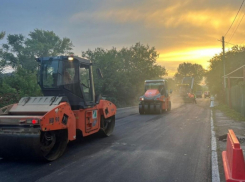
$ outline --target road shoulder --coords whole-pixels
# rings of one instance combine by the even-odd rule
[[[237,121],[231,119],[225,116],[221,111],[216,109],[212,109],[213,113],[214,126],[214,130],[216,135],[217,149],[218,159],[219,171],[220,177],[220,181],[225,181],[225,177],[222,159],[222,151],[225,151],[226,149],[226,140],[227,134],[229,129],[231,129],[235,132],[236,136],[244,141],[245,139],[245,122]],[[241,147],[243,150],[244,156],[245,154],[245,142],[241,142]]]

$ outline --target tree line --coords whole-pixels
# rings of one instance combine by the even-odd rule
[[[221,53],[217,55],[216,55],[209,61],[210,63],[209,69],[205,75],[207,84],[212,94],[217,94],[220,100],[224,99],[224,80],[223,75],[224,77],[223,58],[223,54]],[[226,74],[227,74],[244,65],[245,65],[245,60],[244,62],[245,54],[245,48],[244,46],[240,46],[236,45],[238,46],[233,46],[230,50],[226,52],[224,57],[225,63]],[[232,79],[231,85],[242,84],[244,84],[242,79]],[[240,71],[233,74],[234,77],[242,77],[243,75],[242,70],[240,70]],[[226,83],[227,85],[227,81],[226,79]]]
[[[175,77],[175,82],[177,83],[181,83],[181,79],[185,76],[191,76],[195,78],[195,86],[196,88],[200,88],[198,85],[203,78],[205,78],[205,81],[209,91],[210,91],[212,95],[217,95],[217,98],[221,101],[223,101],[225,92],[224,91],[224,61],[225,63],[225,73],[227,74],[231,72],[244,65],[245,65],[245,46],[240,46],[236,45],[226,52],[224,56],[223,57],[223,53],[217,54],[213,56],[210,60],[206,60],[210,63],[207,70],[204,70],[201,65],[188,63],[183,63],[178,66],[177,71],[174,77]],[[231,86],[240,84],[244,85],[243,79],[231,79],[231,83],[230,81]],[[241,70],[232,74],[233,77],[243,77],[243,71],[241,68]],[[226,78],[226,85],[228,85],[228,81]]]
[[[137,103],[138,97],[144,93],[144,80],[151,79],[160,79],[167,74],[165,67],[158,65],[156,61],[159,55],[155,48],[140,43],[136,43],[130,47],[124,47],[120,49],[113,48],[109,49],[98,48],[91,50],[83,51],[80,56],[90,59],[93,63],[95,89],[97,94],[100,94],[113,102],[118,106],[122,106],[133,105]],[[5,35],[5,32],[0,32],[0,43],[5,36],[7,41],[0,48],[0,107],[17,102],[22,96],[38,96],[42,95],[41,91],[37,82],[37,64],[35,60],[36,57],[64,55],[69,55],[74,53],[72,52],[73,46],[72,41],[68,38],[61,38],[52,31],[48,31],[36,29],[29,33],[27,37],[20,34],[13,34]],[[208,70],[204,70],[200,64],[194,64],[186,62],[179,65],[173,79],[168,79],[172,89],[186,76],[190,76],[195,78],[196,87],[205,76],[208,87],[212,94],[216,94],[220,96],[223,94],[223,69],[222,54],[216,55],[209,61],[210,65]],[[245,50],[245,46],[235,46],[225,53],[226,73],[228,73],[243,65],[244,65]],[[96,68],[100,68],[104,76],[102,80],[95,75]],[[15,70],[11,73],[5,74],[3,69],[9,66]],[[242,80],[233,80],[232,84],[242,84]]]
[[[88,58],[93,62],[94,72],[95,73],[96,68],[101,68],[104,78],[100,79],[94,75],[95,89],[95,91],[113,102],[118,106],[134,105],[138,99],[139,96],[143,94],[144,90],[144,80],[149,79],[158,79],[163,77],[166,73],[165,67],[156,64],[156,60],[159,56],[155,48],[138,43],[128,48],[125,47],[119,50],[115,48],[108,49],[98,48],[91,50],[83,51],[81,56]],[[0,107],[17,102],[22,96],[38,96],[42,95],[39,85],[37,83],[37,64],[35,60],[36,57],[67,55],[73,54],[72,51],[73,46],[72,41],[68,38],[61,38],[52,31],[48,31],[36,29],[29,33],[28,37],[26,37],[21,34],[11,34],[6,36],[7,43],[3,44],[0,50]],[[3,71],[8,65],[15,70],[11,73],[5,75]],[[0,38],[3,39],[6,33],[2,32]]]

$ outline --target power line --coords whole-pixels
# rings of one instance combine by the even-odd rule
[[[241,9],[236,18],[236,19],[233,24],[230,30],[226,36],[226,38],[225,36],[226,40],[230,40],[233,35],[235,31],[237,26],[238,26],[239,22],[239,20],[240,20],[242,16],[240,12],[241,12],[243,8],[241,8]]]
[[[227,39],[225,40],[230,40],[236,30],[236,26],[237,27],[242,16],[243,16],[240,12],[241,12],[243,11],[244,13],[244,6],[242,6],[242,9],[241,7],[240,11],[237,15],[237,16],[230,30],[225,38]]]
[[[230,30],[237,17],[237,15],[238,15],[240,11],[242,6],[243,6],[244,0],[243,1],[234,19],[233,20],[232,24],[230,26],[225,35],[225,37]]]
[[[245,13],[245,12],[244,12],[242,17],[239,22],[239,23],[233,33],[229,40],[230,42],[236,32],[238,28],[240,25],[240,24],[244,17]]]

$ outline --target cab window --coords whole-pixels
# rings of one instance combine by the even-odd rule
[[[81,66],[80,69],[80,76],[79,74],[80,83],[84,96],[84,97],[86,101],[91,101],[93,100],[92,95],[92,90],[91,86],[90,73],[89,66]]]

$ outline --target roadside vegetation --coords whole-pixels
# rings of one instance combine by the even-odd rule
[[[209,88],[209,89],[213,95],[217,94],[219,100],[222,100],[224,97],[224,86],[223,79],[224,81],[223,75],[224,77],[223,67],[222,54],[218,54],[220,55],[216,55],[209,61],[210,63],[209,69],[205,75],[206,77],[206,81]],[[245,64],[244,60],[245,54],[245,47],[243,46],[235,46],[225,53],[226,74],[227,74],[244,65]],[[232,79],[231,86],[236,85],[244,81],[241,79]],[[243,77],[242,72],[238,72],[238,73],[233,74],[233,77]]]
[[[243,106],[245,103],[244,96],[245,87],[243,79],[244,73],[243,69],[238,69],[242,67],[241,66],[245,65],[244,59],[245,55],[245,46],[233,46],[230,50],[226,52],[224,58],[222,54],[216,55],[210,60],[210,64],[209,69],[206,74],[206,81],[209,88],[212,94],[217,96],[217,100],[222,103],[233,106],[231,107],[245,116],[243,110],[244,110]],[[231,117],[233,117],[238,120],[242,120],[244,119],[239,119],[239,115],[235,114],[235,112],[228,111],[228,106],[221,106],[219,107]],[[225,74],[233,73],[230,75],[230,81],[228,84],[228,80],[226,77],[226,88],[224,88],[224,71],[223,69],[224,63],[225,60]],[[238,71],[233,72],[236,69]]]
[[[217,110],[220,110],[222,112],[228,117],[236,121],[245,121],[245,117],[240,113],[234,110],[229,108],[230,107],[224,104],[220,104],[214,108]]]
[[[140,43],[136,43],[130,47],[125,47],[118,49],[114,47],[110,49],[97,48],[93,50],[82,51],[80,56],[90,59],[93,63],[94,69],[94,80],[96,93],[100,94],[113,102],[119,107],[134,105],[138,104],[138,97],[144,93],[144,80],[151,79],[160,79],[167,75],[165,67],[158,65],[156,61],[159,55],[155,48]],[[72,50],[74,46],[69,38],[61,38],[52,31],[48,31],[35,29],[26,37],[21,34],[10,34],[8,35],[4,32],[0,32],[0,43],[4,37],[6,41],[0,48],[0,107],[16,102],[23,96],[37,96],[41,95],[41,91],[37,83],[37,63],[35,60],[36,57],[48,56],[67,55],[73,54]],[[169,89],[178,90],[176,84],[181,83],[182,78],[189,76],[194,77],[195,82],[194,86],[194,90],[204,90],[199,84],[205,76],[207,85],[212,94],[217,94],[218,100],[224,99],[223,82],[223,69],[222,54],[213,57],[210,61],[210,66],[208,71],[204,70],[202,66],[198,64],[194,64],[186,62],[179,64],[173,79],[169,78]],[[225,54],[226,64],[226,74],[241,66],[244,65],[245,47],[235,46]],[[96,68],[100,68],[105,78],[99,79],[95,73]],[[7,74],[2,70],[7,67],[11,67],[14,71]],[[238,84],[243,80],[232,80],[232,85]],[[242,76],[238,74],[237,76]]]
[[[126,106],[135,105],[136,101],[138,104],[138,97],[144,93],[144,81],[148,79],[159,79],[163,77],[166,73],[165,68],[156,64],[156,59],[158,58],[158,54],[154,47],[145,46],[139,43],[137,43],[129,48],[123,48],[119,50],[115,48],[108,50],[102,48],[98,48],[94,50],[89,50],[82,52],[82,56],[87,58],[91,60],[95,64],[93,69],[100,68],[102,72],[104,77],[103,79],[99,79],[94,72],[95,88],[96,93],[100,93],[108,99],[115,103],[118,106]]]

